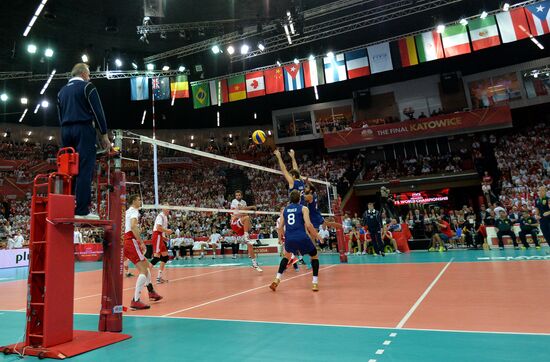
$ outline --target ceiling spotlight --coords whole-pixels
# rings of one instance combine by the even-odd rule
[[[153,71],[154,69],[154,64],[150,63],[148,64],[147,64],[146,68],[148,69],[146,70]]]
[[[502,7],[502,10],[505,11],[509,11],[510,5],[508,2],[505,2]]]
[[[49,58],[53,56],[54,52],[51,48],[47,48],[44,53],[45,56]]]
[[[278,59],[276,62],[277,66],[279,66],[280,68],[281,64],[281,63]]]
[[[165,66],[164,65],[162,69],[163,71],[167,71],[171,68],[167,65],[166,65]]]
[[[26,97],[22,97],[20,100],[21,104],[25,105],[28,104],[28,99]]]
[[[334,58],[334,53],[331,51],[330,51],[325,55],[329,58]]]
[[[469,22],[465,19],[463,17],[460,21],[460,24],[464,26],[466,26],[468,23]]]
[[[234,47],[231,45],[227,47],[227,51],[229,55],[233,55],[235,51]]]
[[[133,69],[137,70],[138,69],[138,65],[134,62],[132,62],[131,64],[133,68]]]
[[[0,100],[4,102],[6,102],[8,99],[8,95],[4,93],[3,92],[0,96]]]
[[[249,46],[246,44],[244,44],[241,46],[240,53],[243,55],[247,54],[249,50]]]
[[[184,67],[186,66],[179,66],[178,71],[180,72],[184,72],[186,68]]]
[[[257,46],[260,51],[264,51],[265,49],[265,48],[264,44],[260,42]]]
[[[295,64],[299,64],[299,60],[296,58],[295,57],[293,61],[294,63]]]
[[[29,136],[33,135],[32,134],[32,131],[28,131],[27,134]]]
[[[115,63],[116,67],[120,67],[122,66],[122,62],[121,60],[117,58],[115,61]]]
[[[481,19],[485,19],[488,15],[489,14],[485,11],[483,11],[480,16]]]
[[[445,25],[441,24],[439,25],[438,25],[436,29],[437,33],[441,34],[442,33],[443,33],[445,29]]]
[[[160,34],[160,38],[163,39],[167,39],[167,34],[165,32],[161,32]]]
[[[27,47],[27,51],[32,54],[36,53],[37,49],[36,45],[32,44],[29,44]]]
[[[217,45],[213,45],[211,49],[214,54],[216,54],[220,53],[220,47]]]
[[[82,62],[87,63],[88,61],[89,60],[87,55],[85,54],[84,54],[81,56]]]
[[[48,108],[49,106],[49,102],[47,100],[43,100],[41,103],[42,108]]]
[[[536,78],[538,78],[539,74],[540,73],[536,72],[534,74],[533,72],[533,77]]]
[[[50,141],[54,140],[53,139],[53,136],[49,136],[48,139]]]

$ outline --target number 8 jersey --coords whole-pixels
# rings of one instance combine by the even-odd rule
[[[288,243],[289,240],[296,241],[300,241],[308,239],[305,229],[305,225],[303,216],[302,211],[303,206],[299,204],[289,204],[284,210],[283,214],[285,222],[285,239]]]

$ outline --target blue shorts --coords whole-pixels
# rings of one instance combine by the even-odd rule
[[[443,242],[447,242],[449,241],[449,237],[445,234],[443,233],[439,233],[439,235],[440,237]]]
[[[296,255],[300,254],[303,255],[309,254],[316,250],[316,248],[311,240],[312,239],[307,238],[302,240],[296,241],[285,239],[285,243],[284,247],[287,252],[292,253]]]

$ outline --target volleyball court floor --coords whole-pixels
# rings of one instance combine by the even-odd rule
[[[264,273],[258,273],[250,267],[249,258],[181,261],[168,263],[167,275],[171,282],[156,287],[163,300],[151,303],[151,309],[144,311],[127,311],[124,318],[124,332],[134,336],[129,340],[75,357],[74,361],[139,361],[162,360],[235,361],[368,361],[550,361],[550,256],[547,248],[527,251],[452,251],[445,253],[419,252],[375,258],[371,256],[351,256],[349,264],[339,264],[338,254],[321,255],[320,292],[311,292],[311,273],[302,266],[299,272],[287,270],[277,291],[273,293],[268,287],[274,276],[280,259],[276,256],[259,256]],[[13,343],[23,338],[27,286],[25,269],[0,270],[0,345]],[[100,263],[78,263],[75,290],[75,329],[97,330],[101,282]],[[124,301],[129,302],[132,297],[135,278],[125,278]],[[0,361],[15,361],[19,357],[0,355]]]

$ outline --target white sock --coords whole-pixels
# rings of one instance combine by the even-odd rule
[[[162,278],[163,272],[160,268],[158,272],[158,277],[156,278],[160,278],[158,279]]]
[[[141,291],[143,288],[147,283],[147,277],[143,274],[139,274],[139,275],[136,281],[136,285],[135,289],[134,298],[135,301],[139,301],[140,297]]]
[[[281,280],[282,276],[282,274],[281,273],[277,273],[276,278],[280,280]]]
[[[318,276],[313,276],[312,284],[313,283],[315,284],[318,283]]]

